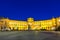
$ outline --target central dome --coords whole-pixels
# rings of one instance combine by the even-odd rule
[[[28,22],[30,22],[34,21],[34,19],[30,17],[30,18],[27,19]]]

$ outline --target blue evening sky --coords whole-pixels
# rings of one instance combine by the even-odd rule
[[[55,17],[59,17],[60,15],[60,1],[58,0],[0,0],[0,16],[8,17],[8,18],[12,19],[21,20],[25,20],[30,17],[34,18],[36,20],[40,20],[49,19],[53,17],[54,16]]]

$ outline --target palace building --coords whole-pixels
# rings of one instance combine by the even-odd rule
[[[20,30],[18,31],[23,30],[41,30],[42,29],[50,31],[50,30],[54,30],[60,26],[60,17],[56,17],[58,18],[53,18],[46,20],[39,20],[41,21],[37,20],[39,21],[34,21],[34,19],[32,18],[28,18],[27,21],[14,20],[13,20],[6,18],[0,18],[0,30]]]

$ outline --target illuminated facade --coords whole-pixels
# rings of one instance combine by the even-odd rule
[[[39,30],[43,29],[48,30],[55,30],[59,25],[60,27],[60,17],[56,18],[54,18],[47,20],[34,21],[34,19],[32,18],[28,18],[27,21],[23,21],[13,20],[6,18],[1,18],[0,21],[0,30],[5,30],[3,29],[12,30]]]

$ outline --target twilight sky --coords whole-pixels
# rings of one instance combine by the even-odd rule
[[[40,20],[49,19],[53,17],[54,16],[55,17],[59,17],[60,15],[60,1],[56,0],[1,0],[3,1],[0,0],[0,16],[7,17],[11,19],[21,20],[25,20],[30,17],[34,18],[36,20]]]

